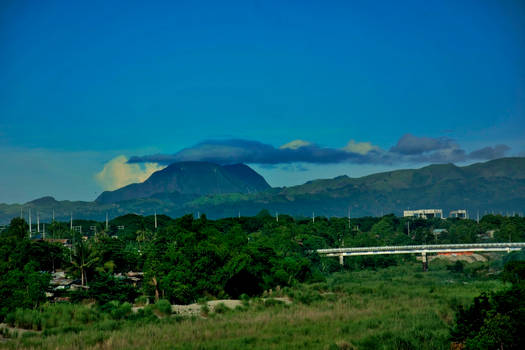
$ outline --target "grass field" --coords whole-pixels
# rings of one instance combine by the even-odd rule
[[[499,280],[463,272],[455,273],[448,270],[443,262],[432,262],[428,272],[423,273],[419,263],[409,263],[376,271],[338,272],[328,277],[326,282],[299,286],[274,293],[276,295],[288,294],[294,302],[290,305],[253,298],[245,307],[201,317],[185,318],[174,316],[157,320],[124,320],[98,319],[76,327],[64,327],[47,330],[42,333],[26,333],[18,338],[0,343],[0,347],[14,349],[256,349],[450,349],[449,328],[454,320],[454,310],[458,305],[471,303],[474,297],[485,291],[494,291],[505,287]]]

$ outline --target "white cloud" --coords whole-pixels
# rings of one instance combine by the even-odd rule
[[[94,175],[96,180],[105,190],[114,190],[132,183],[143,182],[154,172],[165,168],[165,166],[161,166],[156,163],[145,163],[141,164],[133,163],[131,164],[127,163],[128,159],[126,156],[122,155],[114,158],[105,164],[103,169]]]
[[[281,146],[280,145],[280,149],[289,149],[296,150],[302,147],[313,145],[311,143],[303,140],[298,139],[290,142]]]
[[[364,155],[373,150],[379,150],[379,147],[373,145],[369,142],[355,142],[354,140],[350,140],[346,146],[342,149],[348,152]]]

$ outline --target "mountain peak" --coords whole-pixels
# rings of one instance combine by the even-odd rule
[[[46,206],[53,205],[57,203],[59,203],[54,197],[50,196],[46,196],[39,198],[26,203],[28,205],[30,204],[38,206]]]
[[[176,162],[161,170],[154,173],[143,183],[132,184],[114,191],[104,191],[97,199],[97,203],[110,203],[139,198],[145,198],[164,193],[177,193],[196,196],[231,193],[254,193],[271,188],[263,177],[245,164],[235,164],[222,166],[214,163],[189,161],[190,162]]]

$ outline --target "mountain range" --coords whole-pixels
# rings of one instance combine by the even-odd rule
[[[52,210],[59,219],[69,218],[71,213],[77,218],[104,220],[107,211],[112,217],[129,213],[150,215],[154,211],[174,217],[189,213],[205,213],[212,218],[257,214],[261,209],[298,216],[322,215],[327,216],[347,216],[349,209],[352,216],[379,215],[389,213],[400,215],[404,209],[431,208],[442,208],[445,214],[452,209],[467,209],[473,217],[478,212],[482,215],[488,212],[515,213],[525,212],[525,158],[503,158],[462,167],[451,164],[436,164],[417,169],[396,170],[357,178],[341,176],[335,178],[310,181],[302,185],[278,188],[271,188],[262,176],[246,165],[240,164],[223,166],[204,162],[189,162],[175,163],[162,170],[155,172],[144,183],[132,184],[113,191],[105,191],[93,202],[75,201],[57,201],[51,197],[45,197],[23,204],[0,204],[0,223],[7,223],[12,217],[20,215],[21,207],[41,211],[41,220],[49,220]]]

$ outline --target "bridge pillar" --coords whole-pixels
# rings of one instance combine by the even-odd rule
[[[344,264],[344,255],[342,254],[340,255],[339,256],[339,262],[342,267]]]
[[[426,251],[422,252],[422,266],[423,272],[426,272],[428,269],[428,264],[426,252],[424,252]]]

